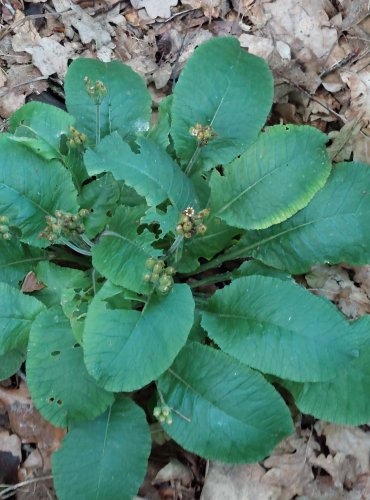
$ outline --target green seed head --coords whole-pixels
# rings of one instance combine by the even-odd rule
[[[184,235],[184,231],[182,225],[180,224],[179,223],[176,227],[176,233],[180,235]]]
[[[9,227],[6,225],[2,224],[1,226],[0,224],[0,233],[7,233],[9,231]]]
[[[171,425],[173,422],[172,416],[170,415],[169,414],[166,418],[166,423],[169,425]]]
[[[200,224],[197,228],[197,234],[201,235],[205,233],[207,229],[207,228],[204,224]]]
[[[163,270],[165,266],[164,262],[159,260],[155,265],[154,264],[153,270],[155,273],[159,273]]]
[[[151,279],[151,275],[150,273],[146,273],[144,276],[144,280],[145,282],[149,282]]]
[[[186,232],[185,231],[184,236],[186,239],[190,239],[192,237],[192,233],[190,232]]]
[[[164,415],[160,414],[158,417],[158,419],[160,423],[164,423],[166,421],[166,417]]]
[[[170,266],[165,269],[165,273],[170,276],[171,276],[175,275],[176,271],[176,269],[174,267]]]
[[[151,257],[146,260],[146,265],[147,269],[152,270],[154,267],[156,263],[156,260],[152,257]]]
[[[167,405],[166,405],[162,407],[162,415],[166,417],[170,415],[171,410],[170,409]]]
[[[157,418],[162,414],[161,409],[161,408],[157,406],[157,407],[154,408],[153,412],[153,416]]]
[[[157,283],[159,279],[159,274],[155,272],[154,271],[151,275],[150,280],[153,283]]]
[[[2,234],[2,238],[5,240],[10,240],[12,237],[11,233],[7,232]]]
[[[159,281],[159,285],[164,286],[169,286],[169,287],[173,285],[173,278],[170,276],[166,274],[164,274],[160,277]]]
[[[0,224],[8,224],[9,222],[9,218],[6,216],[2,215],[1,217],[0,215]]]

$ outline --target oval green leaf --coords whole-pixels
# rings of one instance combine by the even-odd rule
[[[143,79],[128,66],[118,61],[104,63],[96,59],[81,58],[74,61],[69,67],[65,79],[65,89],[67,110],[76,118],[76,126],[78,130],[86,134],[91,144],[95,144],[96,138],[97,116],[97,106],[87,92],[85,80],[86,75],[94,83],[99,80],[106,85],[107,93],[99,108],[100,137],[104,137],[116,130],[123,138],[128,137],[138,132],[147,130],[151,111],[151,97]]]
[[[149,139],[141,138],[136,141],[141,151],[135,154],[128,144],[122,140],[118,134],[112,134],[101,142],[95,150],[88,150],[85,155],[85,162],[89,175],[96,175],[102,172],[111,172],[116,180],[124,180],[127,184],[135,189],[138,194],[145,197],[149,206],[155,206],[168,199],[180,211],[189,206],[197,207],[197,199],[192,183],[162,147]]]
[[[247,232],[239,244],[244,255],[251,255],[268,265],[296,274],[307,272],[311,266],[317,263],[328,263],[333,264],[344,262],[356,265],[367,264],[370,260],[370,233],[369,229],[370,211],[370,169],[368,165],[354,162],[337,164],[333,170],[324,188],[318,192],[308,206],[288,220],[280,224],[264,230]]]
[[[272,104],[273,88],[272,74],[264,60],[248,53],[242,49],[236,39],[229,37],[218,37],[200,45],[187,63],[178,80],[173,95],[173,103],[171,113],[171,133],[178,156],[187,164],[196,153],[196,166],[204,170],[229,162],[244,151],[254,142],[266,120]],[[197,150],[197,140],[190,134],[189,129],[198,123],[203,126],[209,125],[216,134],[206,145]]]
[[[139,293],[150,293],[151,285],[144,281],[144,276],[146,272],[146,260],[150,257],[156,257],[162,254],[162,252],[153,248],[152,244],[155,240],[155,235],[145,229],[142,233],[138,234],[137,230],[140,224],[141,217],[145,214],[146,206],[130,207],[121,206],[117,210],[109,225],[109,230],[104,231],[97,244],[92,248],[93,264],[96,269],[104,276],[115,284],[123,286]]]
[[[331,165],[325,147],[327,136],[315,128],[306,126],[278,125],[269,128],[259,136],[257,140],[242,156],[226,167],[222,177],[216,169],[212,174],[210,182],[212,194],[211,199],[211,210],[231,226],[247,229],[261,229],[282,222],[307,205],[317,191],[323,187],[330,173]]]
[[[152,293],[142,311],[110,308],[108,302],[100,299],[104,292],[104,288],[97,295],[90,305],[85,323],[84,338],[85,363],[90,373],[98,382],[102,386],[108,390],[117,391],[128,391],[137,390],[160,376],[171,364],[178,353],[185,343],[192,326],[194,318],[194,302],[190,288],[184,284],[175,284],[170,293],[164,298]]]
[[[53,478],[55,487],[59,500],[69,500],[73,499],[86,500],[131,500],[138,490],[144,478],[151,446],[151,439],[149,430],[143,410],[128,398],[124,397],[120,399],[106,412],[94,421],[77,423],[73,424],[70,431],[63,440],[61,449],[54,453],[52,457]]]
[[[15,226],[22,232],[21,241],[37,247],[47,246],[48,242],[44,239],[38,237],[39,233],[46,227],[45,216],[54,214],[57,209],[69,212],[76,212],[78,208],[76,200],[77,195],[70,174],[59,161],[55,160],[48,161],[39,156],[23,145],[15,142],[7,134],[1,134],[0,139],[0,215],[8,216],[10,226]]]
[[[31,149],[36,153],[48,160],[56,158],[62,159],[60,148],[62,135],[67,136],[70,132],[70,127],[74,124],[75,118],[64,111],[54,106],[39,102],[34,101],[26,104],[14,113],[11,118],[9,130],[15,135],[12,140],[20,140],[24,139],[23,144]]]
[[[332,379],[337,375],[345,364],[350,362],[357,354],[357,344],[349,340],[349,325],[344,318],[331,303],[320,297],[315,296],[294,283],[275,278],[263,276],[251,276],[237,279],[230,285],[216,292],[209,301],[206,310],[202,312],[202,325],[214,341],[226,352],[246,364],[263,372],[296,381],[320,381]]]
[[[342,425],[350,425],[355,426],[365,424],[370,421],[370,400],[368,396],[370,391],[370,316],[365,316],[351,324],[351,334],[349,338],[354,338],[359,344],[359,357],[342,366],[336,378],[330,381],[321,383],[308,383],[300,384],[286,381],[282,382],[292,393],[298,407],[302,412],[324,420]]]
[[[5,354],[0,355],[0,381],[4,380],[15,374],[20,368],[25,358],[25,353],[23,350],[19,350],[15,349],[10,351]]]
[[[26,348],[29,334],[32,324],[40,312],[44,310],[43,304],[33,297],[25,295],[17,289],[5,283],[0,283],[0,355],[4,354],[15,349],[22,349]]]
[[[71,421],[92,419],[102,413],[113,402],[113,395],[97,385],[95,381],[88,373],[84,364],[82,347],[76,340],[72,332],[69,320],[65,316],[60,306],[55,306],[42,313],[33,324],[28,347],[27,364],[27,383],[35,405],[44,418],[58,427],[67,427]]]
[[[218,460],[226,462],[254,462],[262,459],[269,454],[275,445],[293,431],[290,413],[283,400],[274,388],[258,373],[220,351],[195,343],[190,343],[182,350],[172,366],[158,381],[158,387],[166,404],[173,409],[172,413],[173,421],[171,425],[163,424],[165,431],[183,447],[208,459]]]

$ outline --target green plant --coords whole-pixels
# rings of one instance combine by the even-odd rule
[[[143,81],[129,67],[117,62],[105,64],[88,58],[72,62],[65,80],[67,112],[36,102],[25,104],[10,120],[10,132],[0,136],[0,298],[2,323],[0,333],[0,378],[5,378],[16,372],[26,357],[27,380],[34,403],[48,421],[70,430],[52,459],[55,485],[59,499],[120,499],[134,496],[143,478],[151,445],[148,422],[160,421],[166,433],[185,448],[207,458],[231,462],[252,462],[262,459],[293,429],[290,411],[276,386],[290,390],[299,410],[330,421],[356,425],[370,421],[370,322],[368,316],[350,324],[329,301],[316,297],[295,282],[290,275],[304,273],[316,262],[364,264],[370,260],[370,170],[366,164],[350,163],[331,166],[326,150],[327,137],[314,127],[286,125],[263,127],[272,105],[273,80],[265,61],[243,51],[233,38],[216,38],[199,47],[182,72],[173,95],[161,101],[156,122],[150,128],[151,99]],[[132,400],[132,393],[153,382],[158,403],[148,402],[144,410]],[[31,286],[19,286],[26,275],[33,277]],[[223,264],[229,261],[237,262],[230,268]]]

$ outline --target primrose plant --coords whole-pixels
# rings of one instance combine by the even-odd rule
[[[182,72],[172,95],[163,100],[151,118],[151,98],[143,80],[123,63],[81,59],[72,62],[65,79],[66,111],[34,101],[25,105],[10,118],[9,132],[0,136],[0,299],[2,320],[0,334],[0,379],[14,375],[26,359],[27,381],[34,403],[42,415],[55,426],[69,428],[60,448],[52,457],[54,483],[59,499],[122,499],[134,496],[143,480],[151,447],[150,426],[162,426],[166,434],[186,449],[206,458],[229,462],[254,462],[262,459],[293,430],[292,416],[283,396],[289,392],[300,411],[332,422],[355,425],[370,421],[370,317],[349,323],[331,302],[313,295],[293,280],[292,275],[306,273],[314,263],[339,263],[364,264],[370,261],[370,171],[367,165],[354,162],[332,166],[326,150],[327,136],[310,126],[280,125],[263,127],[272,105],[273,80],[265,61],[242,50],[234,38],[216,38],[198,47]],[[146,385],[146,399],[136,395]]]

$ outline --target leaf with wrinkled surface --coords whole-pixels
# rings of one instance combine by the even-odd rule
[[[323,381],[335,378],[344,366],[349,363],[358,355],[356,340],[349,337],[349,325],[332,304],[320,297],[316,297],[295,283],[265,276],[241,277],[213,295],[202,314],[202,326],[221,349],[246,364],[263,372],[296,381]]]
[[[120,397],[109,410],[95,420],[88,422],[74,423],[62,443],[62,447],[52,457],[54,484],[59,500],[82,499],[111,500],[132,500],[144,478],[151,446],[150,434],[144,411],[127,397]],[[83,459],[81,461],[81,450],[88,450]]]
[[[245,247],[245,255],[251,255],[266,264],[294,274],[300,274],[308,271],[312,265],[321,262],[333,264],[345,262],[357,265],[366,264],[370,261],[370,232],[368,228],[370,217],[370,169],[368,165],[354,162],[337,164],[323,189],[317,193],[311,202],[302,210],[286,221],[282,223],[263,230],[247,232],[240,242],[240,246]]]
[[[113,395],[97,385],[95,381],[87,372],[83,359],[83,348],[74,337],[68,320],[59,306],[55,306],[42,313],[34,323],[31,331],[28,349],[27,364],[27,383],[34,402],[41,414],[50,422],[59,427],[67,427],[71,421],[77,421],[92,419],[102,413],[113,402]]]
[[[177,154],[185,164],[195,160],[195,169],[208,170],[216,165],[228,163],[254,142],[268,115],[272,102],[273,87],[271,74],[265,61],[241,50],[239,43],[233,38],[220,37],[212,39],[198,47],[182,72],[174,90],[171,114],[171,133]],[[197,139],[190,134],[190,129],[198,123],[203,126],[210,125],[216,135],[204,146],[197,148]]]
[[[5,354],[10,351],[22,349],[26,348],[29,334],[32,324],[40,312],[44,310],[43,304],[33,297],[25,295],[17,289],[12,287],[5,283],[0,283],[0,355]]]
[[[242,156],[226,167],[222,176],[215,169],[210,180],[211,192],[211,211],[232,226],[248,229],[262,229],[286,220],[308,204],[318,190],[324,186],[331,169],[325,146],[327,139],[326,135],[312,127],[288,125],[278,125],[266,129],[257,140]]]
[[[91,144],[95,144],[96,139],[97,113],[96,105],[87,93],[85,81],[86,76],[94,83],[99,80],[106,86],[107,93],[99,108],[100,135],[103,137],[117,131],[124,139],[148,128],[151,109],[151,99],[150,94],[145,85],[145,81],[127,65],[123,65],[118,61],[104,63],[96,59],[81,58],[72,62],[65,78],[65,89],[67,110],[76,118],[76,128],[86,134]]]
[[[101,386],[113,391],[130,391],[139,389],[161,375],[171,364],[186,341],[192,326],[194,317],[194,301],[189,286],[184,284],[175,284],[169,294],[164,297],[152,293],[142,311],[123,309],[112,309],[104,296],[105,288],[100,291],[90,305],[85,323],[84,338],[84,346],[85,362],[88,370]]]
[[[276,390],[260,374],[220,351],[197,343],[189,343],[179,354],[170,369],[159,378],[158,387],[167,405],[174,410],[172,425],[162,424],[166,432],[183,447],[206,458],[229,462],[255,462],[265,457],[279,441],[292,432],[292,424],[289,410]]]

